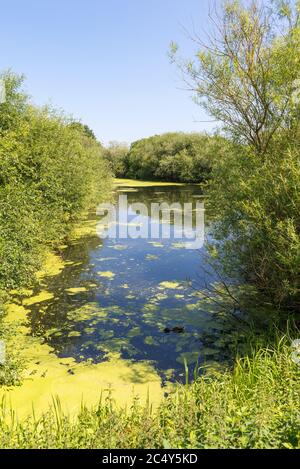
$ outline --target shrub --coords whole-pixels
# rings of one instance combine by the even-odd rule
[[[111,395],[103,398],[98,407],[91,409],[84,407],[76,418],[72,418],[62,411],[59,399],[54,399],[53,405],[49,412],[40,417],[34,415],[25,420],[12,419],[9,406],[3,400],[0,415],[0,448],[187,448],[192,449],[203,448],[300,448],[300,367],[292,361],[289,340],[285,337],[278,341],[275,346],[261,348],[248,357],[237,361],[233,372],[209,372],[190,385],[178,385],[155,411],[148,405],[142,405],[137,398],[127,411],[116,406]]]
[[[21,88],[22,78],[10,73],[5,73],[3,77],[6,84],[7,96],[6,102],[0,105],[0,289],[8,289],[27,284],[33,277],[40,264],[42,254],[46,244],[54,245],[62,240],[71,228],[73,220],[105,194],[108,188],[110,176],[108,168],[103,158],[101,145],[78,126],[73,126],[70,120],[50,109],[37,109],[31,105]]]

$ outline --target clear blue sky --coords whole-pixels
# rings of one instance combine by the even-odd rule
[[[116,140],[130,142],[142,137],[169,131],[197,131],[212,128],[212,124],[193,122],[207,119],[199,107],[194,104],[188,91],[181,90],[184,86],[175,67],[170,64],[167,53],[170,42],[174,40],[181,44],[183,53],[188,56],[192,54],[194,46],[185,35],[182,25],[192,30],[193,20],[198,32],[207,26],[208,6],[212,0],[12,0],[8,1],[0,0],[1,23],[0,34],[1,51],[0,69],[12,68],[16,72],[25,74],[27,78],[26,87],[34,102],[39,105],[51,102],[55,106],[80,119],[91,127],[102,142]]]

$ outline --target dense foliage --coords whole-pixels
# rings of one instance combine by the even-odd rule
[[[105,193],[109,180],[109,171],[103,158],[101,146],[78,125],[50,109],[39,109],[31,105],[27,97],[21,90],[23,78],[6,72],[3,76],[6,89],[6,102],[0,104],[0,289],[5,290],[27,284],[40,264],[45,245],[54,245],[65,237],[72,223],[79,214]]]
[[[111,169],[113,173],[117,178],[121,178],[126,177],[126,162],[127,156],[129,149],[127,143],[120,143],[112,140],[104,150],[104,157],[108,162]]]
[[[116,406],[112,396],[104,396],[97,409],[88,409],[83,407],[78,417],[74,419],[62,412],[60,402],[56,400],[52,409],[39,419],[36,414],[21,423],[13,419],[8,403],[3,402],[0,414],[0,447],[6,448],[184,448],[300,448],[300,389],[299,385],[300,367],[292,361],[288,338],[283,338],[272,347],[262,348],[248,358],[238,360],[233,372],[223,372],[207,375],[187,386],[179,386],[163,401],[158,409],[153,411],[150,406],[141,405],[137,399],[129,410],[125,411]]]
[[[218,137],[211,137],[205,134],[167,133],[136,141],[132,144],[129,151],[122,145],[111,146],[107,151],[114,171],[117,177],[126,177],[134,179],[167,181],[170,182],[193,182],[197,183],[207,181],[210,175],[213,161],[216,156],[221,157],[224,151],[225,139]]]
[[[212,116],[224,123],[224,129],[230,137],[232,144],[228,146],[224,158],[215,160],[211,181],[209,200],[211,214],[215,219],[214,235],[220,242],[218,246],[218,256],[227,274],[243,279],[252,285],[278,308],[288,308],[300,312],[300,147],[299,143],[300,131],[299,124],[300,110],[299,87],[300,67],[300,2],[277,2],[278,10],[270,5],[261,6],[256,0],[246,7],[240,1],[228,1],[225,5],[222,17],[215,19],[217,35],[205,48],[201,45],[194,61],[187,63],[178,60],[196,90],[199,101]],[[177,48],[172,45],[174,54]]]

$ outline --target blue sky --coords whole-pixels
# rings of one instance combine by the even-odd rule
[[[183,90],[184,86],[175,67],[170,64],[167,54],[170,41],[175,40],[180,44],[184,55],[191,56],[195,46],[185,35],[182,25],[191,30],[194,23],[198,32],[207,27],[208,7],[212,0],[18,0],[0,1],[1,21],[0,38],[1,44],[0,69],[12,68],[15,72],[26,74],[26,87],[34,102],[39,105],[50,103],[88,124],[103,143],[114,140],[131,142],[139,138],[168,131],[198,131],[212,128],[213,124],[194,122],[207,119],[203,112],[190,98],[190,92]]]

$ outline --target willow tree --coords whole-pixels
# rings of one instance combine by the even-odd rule
[[[221,122],[232,143],[224,158],[215,159],[212,174],[207,205],[214,220],[214,236],[217,241],[215,254],[225,273],[251,286],[251,291],[255,291],[256,310],[261,298],[275,305],[278,312],[285,308],[300,312],[300,119],[299,79],[300,75],[300,1],[268,3],[231,1],[225,3],[224,10],[211,16],[214,33],[207,44],[203,44],[199,36],[194,37],[199,49],[193,60],[185,61],[176,58],[177,46],[173,45],[173,56],[181,68],[197,100],[215,120]]]
[[[210,16],[213,32],[205,44],[197,34],[192,37],[198,49],[193,59],[188,61],[178,58],[178,47],[174,42],[171,46],[172,59],[177,62],[182,71],[190,89],[194,92],[197,102],[217,121],[222,122],[225,130],[231,134],[237,142],[249,144],[257,152],[264,155],[273,136],[278,130],[290,125],[290,119],[293,114],[294,103],[293,98],[299,86],[299,1],[293,6],[286,1],[269,4],[257,1],[243,3],[236,0],[226,2],[221,12],[216,11]]]

